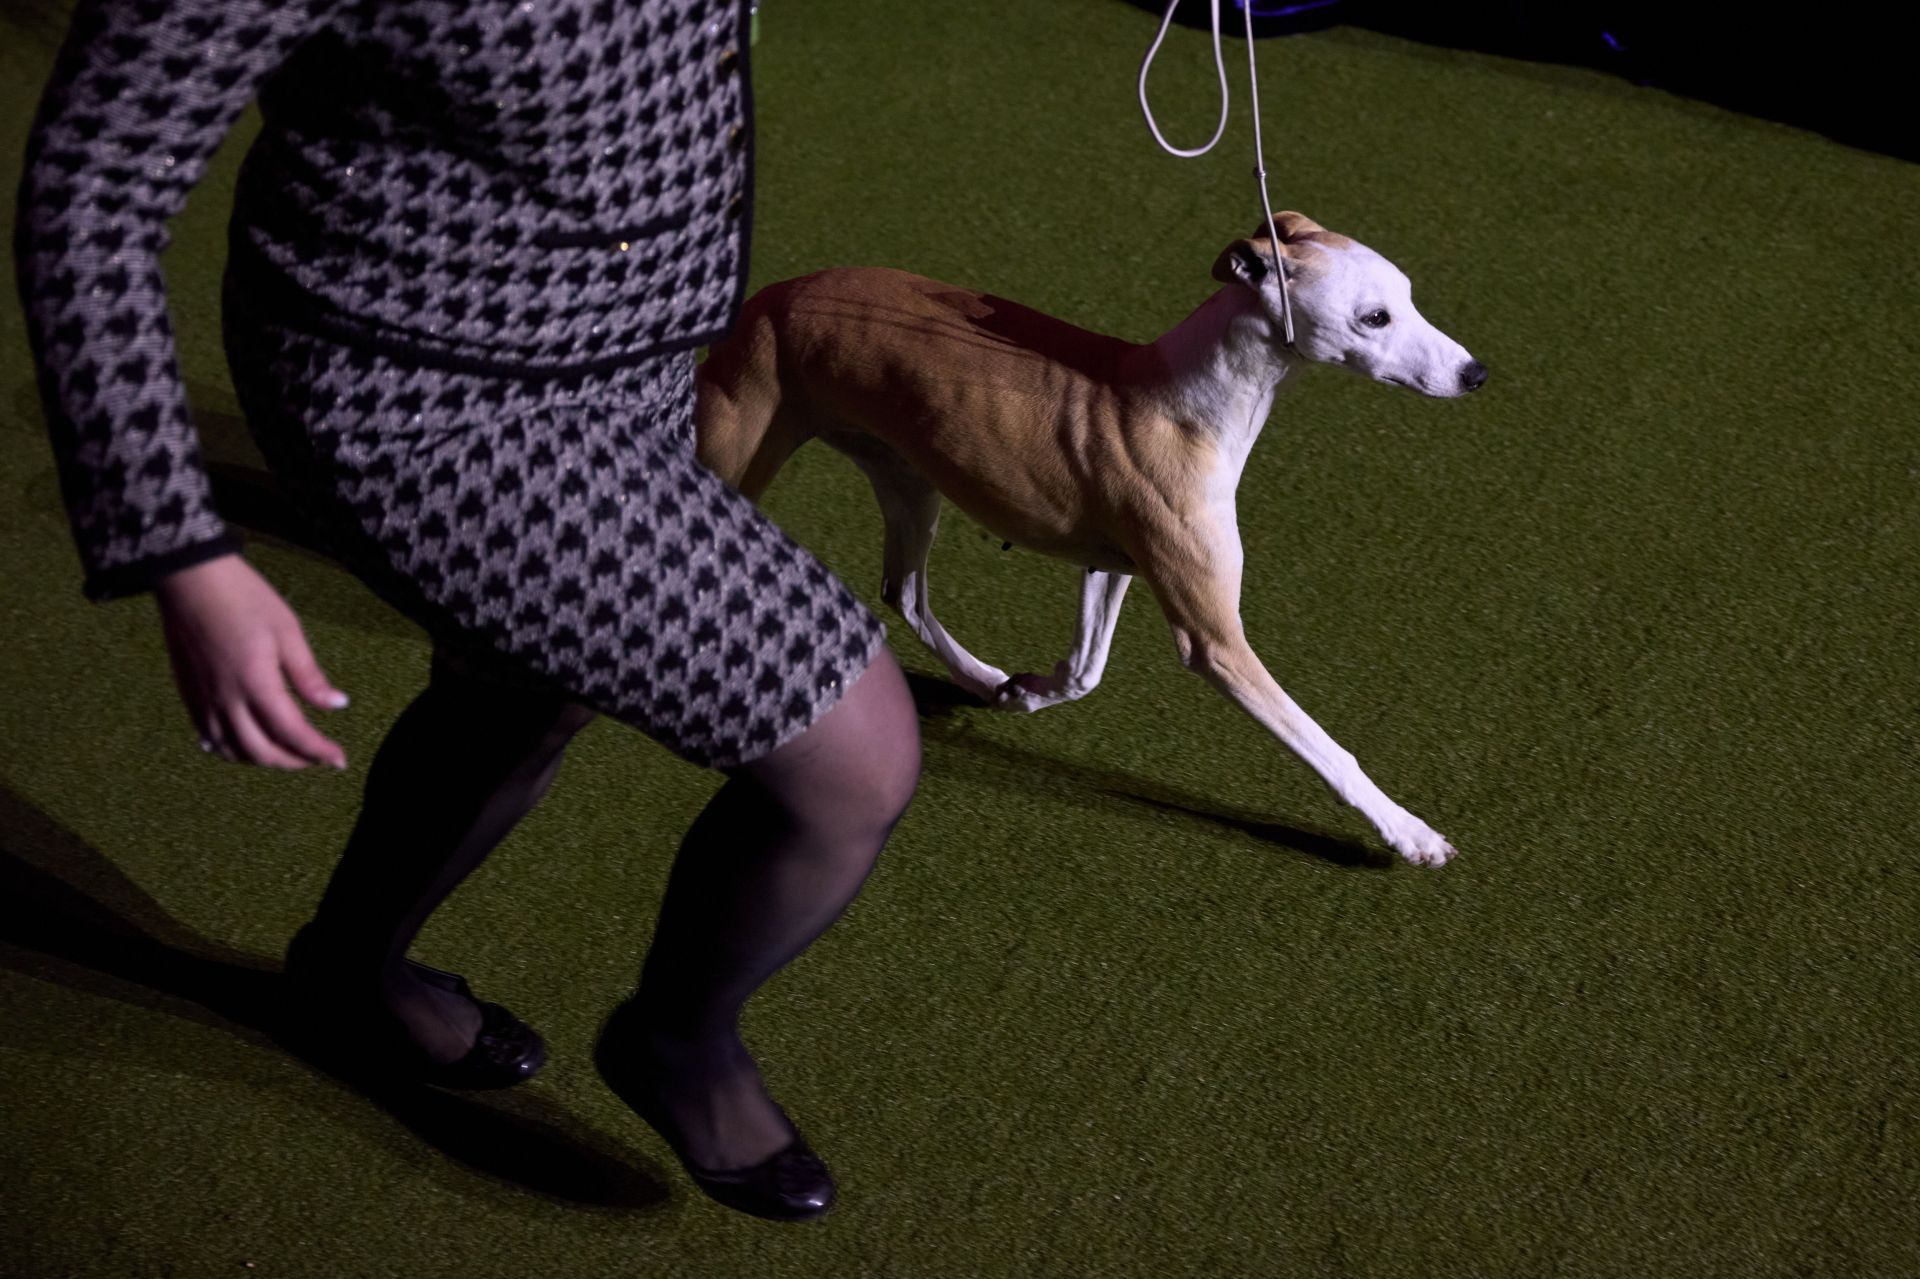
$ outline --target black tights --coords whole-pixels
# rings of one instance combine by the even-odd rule
[[[675,860],[637,992],[646,1034],[630,1048],[650,1059],[664,1109],[690,1157],[707,1168],[739,1167],[760,1161],[791,1137],[738,1035],[739,1014],[751,993],[823,933],[856,895],[913,792],[919,769],[918,723],[904,676],[885,650],[814,726],[765,757],[734,769],[688,831]],[[404,711],[381,745],[369,770],[362,812],[316,914],[314,928],[345,986],[359,985],[401,1019],[421,1048],[440,1061],[461,1057],[479,1027],[472,1002],[411,977],[402,961],[425,920],[548,790],[570,739],[594,714],[561,696],[490,683],[436,650],[430,686]]]

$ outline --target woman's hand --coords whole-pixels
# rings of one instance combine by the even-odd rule
[[[227,760],[297,770],[315,762],[346,768],[344,749],[315,730],[287,688],[288,681],[312,705],[336,710],[347,706],[347,695],[334,688],[315,662],[297,618],[282,598],[239,554],[229,554],[168,574],[153,588],[161,611],[173,674],[190,716],[203,741]]]

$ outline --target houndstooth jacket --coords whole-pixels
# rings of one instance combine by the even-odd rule
[[[242,164],[231,225],[229,281],[266,315],[434,365],[528,378],[607,369],[713,341],[731,328],[744,295],[751,219],[752,116],[746,0],[81,0],[32,127],[16,218],[16,269],[63,495],[85,572],[83,593],[96,601],[145,590],[166,573],[239,548],[240,538],[216,513],[186,406],[157,258],[173,216],[240,112],[257,94],[265,125]]]

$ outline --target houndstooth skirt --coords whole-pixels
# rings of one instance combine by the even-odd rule
[[[603,373],[529,378],[430,367],[265,320],[229,302],[225,329],[229,362],[250,432],[290,498],[354,575],[444,646],[502,681],[551,689],[638,728],[692,763],[724,768],[760,757],[810,726],[866,668],[884,644],[884,627],[832,573],[696,460],[693,435],[694,357],[683,351]]]

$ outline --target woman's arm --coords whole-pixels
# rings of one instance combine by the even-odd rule
[[[256,87],[335,7],[324,0],[81,0],[35,117],[19,196],[14,247],[18,279],[63,496],[86,574],[82,592],[97,601],[155,588],[175,679],[197,734],[226,759],[283,768],[346,764],[343,750],[310,726],[287,691],[287,680],[312,704],[337,709],[347,704],[315,662],[292,610],[237,552],[241,541],[216,513],[185,403],[158,257],[167,240],[166,227]]]
[[[241,537],[216,514],[186,405],[157,257],[167,242],[166,221],[180,210],[209,158],[262,81],[339,6],[333,0],[80,0],[33,123],[18,200],[14,248],[18,282],[65,505],[85,572],[83,593],[96,602],[145,590],[166,574],[239,549]]]

